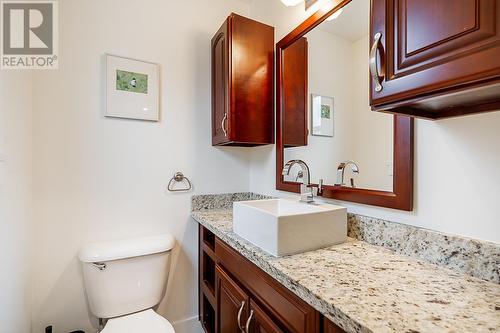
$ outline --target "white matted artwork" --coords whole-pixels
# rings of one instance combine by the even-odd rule
[[[159,65],[152,63],[131,59],[106,54],[106,117],[112,117],[156,121],[160,121],[159,106]]]
[[[312,135],[321,136],[334,137],[334,100],[332,97],[328,97],[315,94],[311,94],[311,131]]]

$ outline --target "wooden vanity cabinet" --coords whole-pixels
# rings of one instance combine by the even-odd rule
[[[435,119],[500,109],[500,1],[493,0],[372,0],[371,19],[371,49],[376,57],[374,64],[378,67],[378,71],[371,70],[372,76],[375,72],[380,77],[371,79],[371,105],[373,110],[397,113],[426,118]],[[377,34],[381,37],[377,43]]]
[[[326,318],[323,318],[323,328],[322,332],[325,333],[344,333],[346,332],[339,327]]]
[[[258,304],[251,300],[249,309],[251,315],[249,323],[250,323],[247,333],[285,333],[285,331],[280,328],[274,321],[270,316],[268,316],[266,312],[258,306]]]
[[[216,313],[221,314],[216,316],[216,332],[237,332],[241,331],[241,325],[244,325],[248,319],[248,315],[246,309],[248,309],[249,297],[220,267],[216,267],[216,289],[217,309]]]
[[[239,332],[244,329],[246,333],[248,324],[248,333],[281,333],[283,332],[266,313],[266,312],[257,305],[238,285],[221,267],[217,266],[216,270],[217,282],[217,311],[216,324],[216,332]]]
[[[200,276],[199,280],[200,308],[200,313],[199,317],[205,332],[230,333],[242,332],[247,333],[344,333],[340,328],[325,318],[317,311],[247,259],[215,236],[207,229],[200,225],[199,229],[200,247]],[[211,271],[216,272],[213,277],[215,289],[210,287],[212,277]],[[207,257],[215,260],[202,259]]]
[[[212,145],[254,146],[274,143],[274,91],[273,87],[274,63],[274,28],[269,26],[233,13],[226,20],[212,39],[211,44],[212,88]]]

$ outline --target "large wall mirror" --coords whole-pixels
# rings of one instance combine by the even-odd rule
[[[371,50],[374,32],[370,30],[370,1],[364,0],[333,1],[316,12],[277,44],[277,189],[287,191],[298,192],[304,176],[299,165],[292,166],[288,175],[283,176],[282,171],[287,161],[302,160],[308,164],[311,186],[319,189],[318,193],[323,197],[412,211],[413,174],[413,120],[408,117],[372,112],[369,104],[370,80],[369,71],[370,55],[381,56],[376,49]]]

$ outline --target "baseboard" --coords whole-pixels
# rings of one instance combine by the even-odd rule
[[[198,320],[198,315],[193,317],[174,322],[173,324],[172,322],[173,327],[174,325],[175,333],[202,333],[204,332]]]

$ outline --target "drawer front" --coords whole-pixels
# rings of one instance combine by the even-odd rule
[[[284,287],[263,271],[219,239],[216,239],[216,246],[215,248],[218,264],[222,266],[243,286],[251,292],[251,298],[257,300],[259,304],[263,306],[265,311],[277,319],[287,331],[299,333],[308,333],[319,332],[320,320],[320,314],[313,308]]]

